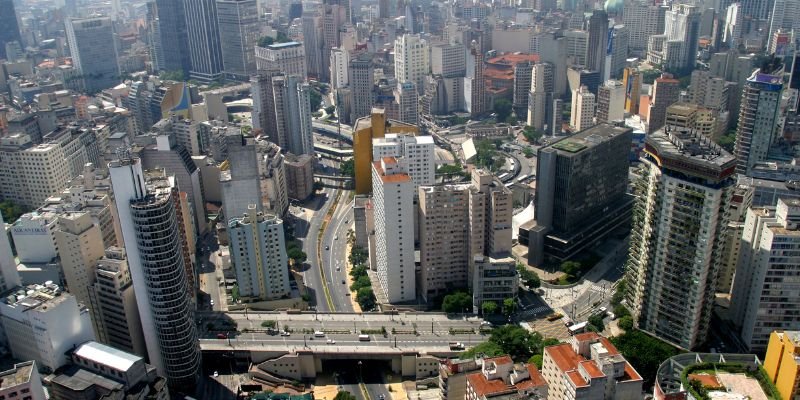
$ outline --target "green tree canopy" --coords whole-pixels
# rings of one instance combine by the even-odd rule
[[[529,270],[523,263],[517,263],[517,269],[521,280],[529,287],[535,289],[541,287],[541,280],[536,272]]]
[[[511,115],[512,109],[512,104],[509,100],[505,99],[498,99],[494,104],[493,110],[497,115],[496,121],[505,121]]]
[[[339,391],[335,396],[333,400],[357,400],[356,396],[355,396],[351,393],[347,391]]]
[[[498,304],[492,301],[485,301],[481,304],[481,308],[484,315],[491,315],[496,313],[498,309]]]
[[[2,216],[5,223],[9,223],[10,224],[16,221],[20,216],[28,211],[27,207],[24,207],[14,203],[10,200],[5,200],[0,203],[0,212],[2,212]]]
[[[588,322],[597,332],[602,332],[605,328],[602,314],[596,314],[589,317]]]
[[[528,363],[536,365],[537,368],[540,369],[542,368],[543,360],[543,355],[541,354],[537,354],[532,356],[531,357],[528,361]]]
[[[372,287],[363,287],[358,290],[356,298],[360,306],[364,311],[373,309],[376,304],[376,299]]]
[[[443,300],[442,306],[442,310],[447,313],[462,313],[466,310],[472,310],[472,298],[469,294],[465,292],[460,291],[445,296]]]
[[[358,276],[350,287],[351,291],[353,291],[357,292],[362,288],[367,287],[371,287],[371,282],[367,274]]]
[[[516,303],[514,298],[506,298],[503,302],[503,312],[506,317],[510,316],[515,312],[516,308]]]
[[[363,248],[358,246],[352,247],[350,255],[348,259],[351,264],[355,266],[362,265],[366,264],[368,258],[368,254],[367,250]]]
[[[345,176],[353,177],[355,176],[354,165],[354,158],[350,158],[342,162],[340,166],[340,170],[341,174]]]
[[[581,271],[581,263],[574,261],[566,261],[561,264],[560,268],[565,274],[573,276],[578,276]]]
[[[629,330],[625,334],[611,338],[612,343],[640,374],[644,380],[644,386],[648,387],[653,384],[659,365],[665,360],[679,353],[677,349],[666,343],[642,332],[637,330]]]
[[[292,247],[287,250],[287,257],[292,260],[293,264],[296,265],[304,263],[307,259],[307,254],[297,247]]]

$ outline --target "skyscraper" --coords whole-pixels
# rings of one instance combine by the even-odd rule
[[[227,146],[229,167],[227,171],[220,171],[220,184],[223,200],[223,208],[226,220],[244,215],[250,204],[262,205],[262,195],[259,180],[259,173],[256,142],[253,138],[238,135],[225,136]]]
[[[598,90],[596,119],[597,123],[612,123],[615,121],[622,121],[624,118],[625,88],[621,82],[613,80],[608,80]]]
[[[374,103],[374,96],[373,92],[374,84],[374,72],[372,59],[370,54],[364,53],[350,60],[348,79],[351,91],[351,113],[348,122],[353,123],[358,119],[370,115],[371,110]]]
[[[706,340],[712,313],[718,272],[723,262],[724,241],[729,217],[728,210],[735,185],[735,158],[705,137],[690,130],[667,127],[648,135],[641,161],[644,168],[634,185],[636,197],[634,208],[630,249],[626,266],[627,303],[631,310],[637,327],[684,349],[692,349]]]
[[[5,44],[14,41],[18,42],[22,45],[21,35],[20,34],[17,17],[13,0],[0,0],[0,59],[5,59],[6,57]]]
[[[420,35],[405,34],[395,40],[395,56],[394,60],[395,76],[400,83],[407,82],[412,82],[418,88],[424,87],[424,79],[430,72],[430,51],[427,40],[423,39]]]
[[[321,68],[319,72],[321,81],[329,81],[329,76],[330,70],[329,66],[331,49],[337,47],[341,47],[341,42],[340,31],[346,20],[347,16],[345,8],[335,4],[329,4],[326,2],[323,6],[321,20],[322,26],[321,28],[322,44],[320,48],[321,52]]]
[[[303,34],[303,44],[308,53],[306,61],[308,75],[320,79],[323,75],[322,69],[327,64],[322,61],[323,52],[322,19],[316,10],[306,10],[301,19]]]
[[[537,63],[532,66],[531,73],[531,82],[528,103],[527,124],[539,130],[543,130],[546,124],[550,123],[547,117],[548,113],[548,104],[547,99],[552,96],[553,65],[549,63]]]
[[[124,246],[128,255],[129,265],[150,363],[156,367],[159,373],[167,378],[170,387],[185,390],[194,386],[197,381],[200,365],[200,350],[189,290],[189,283],[185,268],[177,212],[175,207],[177,192],[174,180],[161,174],[146,178],[140,160],[121,153],[119,158],[108,165],[122,232]]]
[[[224,68],[216,3],[216,0],[184,0],[189,51],[191,59],[191,65],[190,74],[191,78],[203,82],[210,82],[220,78]],[[227,47],[232,43],[226,43]]]
[[[225,44],[221,47],[224,70],[228,77],[242,81],[246,80],[256,71],[255,46],[260,34],[256,0],[216,0],[220,42]]]
[[[155,0],[157,8],[158,22],[159,42],[163,59],[160,60],[159,67],[162,71],[178,71],[183,73],[187,79],[191,66],[191,59],[189,47],[189,39],[187,29],[187,23],[186,14],[183,1],[173,0]]]
[[[584,130],[594,125],[595,102],[595,95],[589,91],[586,86],[582,86],[577,90],[573,91],[572,98],[572,102],[571,119],[570,124],[575,132]]]
[[[78,70],[85,90],[91,94],[116,85],[120,80],[120,72],[117,60],[117,52],[112,21],[107,17],[96,17],[85,19],[77,19],[71,18],[66,21],[66,32],[74,67]]]
[[[288,75],[298,75],[301,79],[305,79],[307,73],[306,66],[306,53],[304,45],[298,42],[286,42],[269,45],[265,47],[257,46],[255,48],[256,63],[258,70],[266,71],[274,69]]]
[[[265,71],[259,71],[250,78],[253,107],[251,115],[253,129],[259,131],[267,137],[272,143],[279,143],[276,120],[272,79],[274,77],[283,75],[276,69]]]
[[[523,62],[515,65],[514,70],[514,78],[513,97],[512,106],[515,114],[519,119],[523,116],[527,116],[529,95],[532,88],[532,72],[534,63],[530,62]]]
[[[640,53],[644,53],[647,49],[648,37],[664,33],[665,14],[669,7],[645,1],[631,1],[625,3],[622,23],[630,30],[629,46],[632,51]]]
[[[665,33],[667,41],[676,41],[681,43],[680,48],[680,52],[675,58],[672,54],[668,54],[666,64],[675,68],[692,70],[695,66],[697,54],[701,16],[697,7],[687,4],[673,4],[672,9],[665,13]]]
[[[307,154],[313,155],[314,151],[309,92],[310,88],[309,84],[303,81],[302,77],[295,75],[274,76],[272,80],[277,132],[278,146],[296,155]]]
[[[598,72],[602,80],[605,76],[605,64],[608,45],[609,29],[608,15],[605,10],[594,10],[592,15],[589,20],[589,34],[587,60],[586,67],[591,70]]]
[[[480,116],[489,110],[487,103],[485,81],[483,75],[484,53],[481,52],[481,45],[474,40],[471,45],[470,53],[467,58],[467,76],[464,80],[464,89],[465,107],[472,117]]]
[[[653,132],[664,126],[666,119],[666,111],[668,107],[679,100],[680,90],[680,85],[678,80],[673,78],[671,74],[664,73],[663,75],[655,80],[652,99],[650,105],[647,122],[648,128],[648,132]]]
[[[772,71],[759,69],[753,72],[743,88],[742,93],[734,154],[737,158],[736,173],[748,174],[755,163],[766,160],[769,149],[780,133],[779,127],[780,107],[783,88],[783,83],[780,70]]]

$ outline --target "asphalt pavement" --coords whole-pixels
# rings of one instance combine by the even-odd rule
[[[336,209],[322,237],[322,255],[323,259],[321,265],[324,270],[335,312],[352,312],[353,308],[349,295],[349,288],[346,269],[346,265],[348,256],[346,252],[347,242],[347,231],[353,221],[353,202],[349,197],[349,191],[343,191]]]
[[[307,259],[303,276],[304,281],[306,285],[313,293],[313,300],[312,304],[319,311],[325,312],[330,311],[325,295],[319,268],[319,262],[317,254],[318,234],[326,214],[337,194],[339,190],[331,188],[325,188],[320,192],[314,198],[304,203],[304,207],[308,209],[312,214],[310,220],[302,219],[296,220],[295,235],[302,243],[303,250],[307,255]]]

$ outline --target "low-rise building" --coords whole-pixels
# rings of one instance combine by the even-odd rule
[[[301,201],[306,199],[311,196],[314,190],[314,178],[313,173],[314,159],[311,155],[305,154],[298,156],[288,153],[284,155],[285,172],[287,193],[287,197],[292,199]]]
[[[0,372],[0,398],[6,399],[39,400],[44,400],[48,397],[46,397],[36,365],[34,361],[25,362],[14,364],[14,367],[8,370]]]
[[[476,359],[449,359],[439,364],[439,386],[442,400],[461,400],[465,399],[466,394],[467,376],[471,373],[481,368],[481,366]]]
[[[467,375],[467,380],[465,400],[485,400],[493,398],[520,398],[536,400],[543,400],[548,398],[548,384],[534,364],[515,364],[509,355],[479,360],[481,371]]]
[[[519,277],[517,273],[515,259],[509,256],[501,258],[496,258],[480,254],[476,254],[473,259],[473,312],[477,313],[481,310],[482,304],[489,301],[494,302],[499,306],[502,306],[504,300],[508,298],[516,298],[518,292],[519,282]]]
[[[630,399],[641,399],[643,379],[638,373],[624,358],[608,339],[593,332],[574,335],[569,342],[544,348],[542,374],[549,385],[548,398],[552,400],[573,399],[613,399],[617,400]]]

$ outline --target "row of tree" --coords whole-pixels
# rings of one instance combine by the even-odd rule
[[[359,246],[353,246],[347,260],[353,265],[349,275],[353,278],[353,282],[350,287],[351,291],[356,293],[356,300],[363,311],[367,311],[373,309],[376,305],[376,299],[367,270],[366,264],[368,259],[368,255],[367,250]]]

